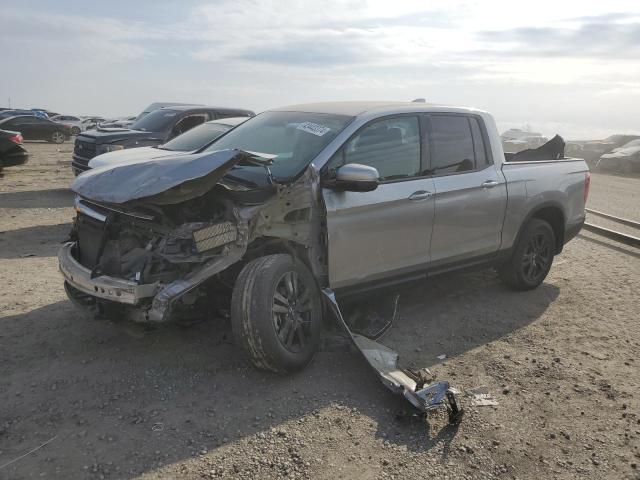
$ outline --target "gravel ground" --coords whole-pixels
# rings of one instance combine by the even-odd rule
[[[50,478],[79,479],[118,478],[396,478],[403,477],[460,478],[640,478],[639,323],[640,253],[587,233],[572,241],[557,260],[547,281],[535,291],[515,294],[502,286],[492,272],[454,274],[406,289],[400,298],[400,318],[383,340],[400,353],[403,366],[428,367],[460,390],[485,385],[499,403],[492,407],[474,407],[462,396],[466,414],[460,427],[447,426],[443,412],[432,413],[427,420],[407,416],[406,402],[387,392],[358,355],[344,350],[320,352],[310,367],[298,375],[283,377],[258,372],[245,365],[230,340],[228,326],[215,319],[184,330],[173,326],[145,333],[81,318],[65,298],[55,256],[73,215],[69,190],[71,145],[28,144],[31,163],[6,170],[0,181],[0,269],[4,282],[0,304],[0,479]],[[589,206],[638,220],[640,180],[594,174]]]

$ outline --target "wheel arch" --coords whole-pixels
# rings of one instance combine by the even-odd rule
[[[534,207],[525,217],[519,229],[514,245],[517,245],[524,229],[531,219],[537,218],[546,221],[550,225],[554,232],[555,240],[555,255],[561,253],[564,245],[564,240],[566,224],[566,216],[561,204],[554,202],[545,202]]]

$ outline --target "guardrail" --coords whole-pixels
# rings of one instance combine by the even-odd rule
[[[633,247],[640,248],[640,238],[635,236],[624,233],[600,226],[585,222],[584,229],[605,237],[615,241],[620,242]],[[640,230],[640,222],[637,222],[595,210],[589,209],[585,209],[587,213],[605,218],[612,221]]]

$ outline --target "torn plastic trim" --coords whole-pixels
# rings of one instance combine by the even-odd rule
[[[425,387],[421,382],[417,382],[409,371],[401,370],[397,367],[398,353],[391,349],[369,338],[351,331],[347,325],[343,317],[334,292],[326,287],[322,292],[325,301],[341,327],[346,332],[372,368],[377,372],[383,384],[394,393],[402,395],[416,408],[424,413],[435,409],[446,408],[448,413],[450,423],[460,423],[464,410],[458,408],[454,393],[447,381],[435,382]]]
[[[135,159],[131,161],[90,170],[77,177],[70,188],[85,199],[112,204],[120,204],[144,199],[145,202],[161,205],[180,203],[202,195],[213,188],[228,170],[240,162],[263,165],[268,165],[272,160],[259,157],[258,154],[233,149],[152,159]]]

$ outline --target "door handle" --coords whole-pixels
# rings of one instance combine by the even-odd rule
[[[408,197],[410,201],[411,200],[416,201],[420,200],[424,200],[430,197],[431,197],[432,193],[427,191],[421,190],[422,191],[417,191],[412,194]]]
[[[492,188],[498,185],[500,183],[494,180],[487,180],[481,184],[481,187],[486,188]]]

